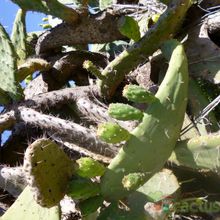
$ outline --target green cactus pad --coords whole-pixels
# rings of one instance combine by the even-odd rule
[[[170,156],[175,146],[176,142],[179,137],[183,121],[187,103],[188,85],[188,68],[186,56],[182,45],[177,42],[178,41],[173,40],[174,47],[166,75],[162,82],[156,95],[157,100],[149,105],[144,114],[144,116],[140,124],[132,131],[132,135],[125,145],[121,148],[116,156],[111,162],[102,178],[101,185],[102,195],[108,200],[117,200],[123,198],[130,193],[128,190],[123,187],[122,180],[125,176],[131,173],[149,173],[143,178],[147,181],[156,173],[160,171]]]
[[[106,123],[100,124],[98,127],[97,134],[101,140],[102,140],[108,143],[114,143],[112,144],[118,143],[120,142],[129,140],[130,136],[131,136],[129,132],[125,129],[120,126],[120,125],[108,122]]]
[[[1,52],[0,59],[0,80],[1,82],[0,86],[1,94],[7,93],[11,98],[15,100],[17,95],[17,89],[15,77],[15,73],[17,68],[17,55],[8,35],[2,25],[0,23],[0,54]],[[6,99],[7,101],[7,96]]]
[[[71,24],[73,24],[78,18],[78,13],[73,9],[64,5],[59,1],[55,0],[46,1],[42,0],[28,1],[30,0],[13,0],[11,1],[18,5],[24,10],[29,11],[27,10],[34,11],[52,15],[56,17],[58,17]]]
[[[179,192],[180,187],[177,179],[174,175],[171,170],[165,169],[161,170],[163,171],[157,173],[147,182],[142,186],[128,196],[127,201],[128,207],[136,213],[145,213],[145,219],[151,219],[153,218],[150,217],[155,216],[153,219],[167,219],[166,216],[168,212],[163,213],[163,211],[161,214],[160,210],[155,211],[157,210],[151,209],[156,206],[157,201],[159,205],[161,200],[165,201],[163,202],[170,201],[172,204],[172,201],[179,197]],[[156,217],[158,214],[158,218],[156,218]],[[160,215],[161,218],[159,218]]]
[[[180,186],[177,179],[171,170],[165,169],[164,169],[160,172],[156,173],[153,177],[149,179],[149,181],[139,188],[134,192],[128,196],[128,201],[129,205],[135,209],[136,209],[140,210],[144,208],[145,203],[148,201],[153,202],[157,202],[162,200],[172,195],[173,200],[175,198],[175,194],[179,191]]]
[[[25,19],[26,13],[24,10],[20,9],[19,9],[16,16],[13,27],[11,36],[11,40],[15,48],[16,52],[18,56],[18,65],[24,62],[24,61],[27,57],[26,51],[27,51],[26,37],[27,38]]]
[[[174,150],[174,151],[169,159],[169,161],[175,164],[189,168],[195,170],[209,170],[218,173],[220,172],[220,158],[219,154],[220,140],[220,135],[209,134],[211,135],[207,135],[196,137],[178,142]]]
[[[80,199],[84,200],[89,198],[92,197],[97,196],[100,192],[100,188],[99,184],[91,181],[90,179],[78,177],[75,177],[69,182],[67,190],[67,195],[74,199]]]
[[[82,216],[86,216],[91,214],[95,212],[103,203],[104,200],[102,196],[94,196],[96,197],[92,197],[86,200],[79,202],[79,205],[78,205],[81,212]]]
[[[51,207],[57,204],[62,199],[65,194],[66,187],[74,171],[74,164],[69,158],[60,148],[57,144],[53,142],[48,139],[38,139],[28,147],[25,153],[24,160],[24,170],[26,174],[27,181],[34,193],[34,197],[39,204],[46,207]]]
[[[128,120],[141,120],[143,116],[143,112],[138,109],[127,104],[118,103],[114,103],[109,105],[108,112],[110,116],[116,119],[125,121]]]
[[[29,186],[28,185],[13,204],[0,219],[3,220],[15,220],[13,219],[20,220],[31,220],[29,219],[38,220],[60,220],[60,208],[61,207],[57,206],[50,208],[45,208],[36,203],[36,202],[33,198],[33,194]]]
[[[95,160],[91,158],[87,157],[84,157],[77,160],[76,161],[76,166],[77,166],[76,170],[76,174],[82,177],[88,178],[92,178],[98,176],[102,176],[104,173],[106,169],[102,164]]]
[[[129,100],[138,103],[151,103],[157,100],[155,96],[149,92],[144,89],[143,87],[136,85],[126,85],[124,88],[123,92],[123,96],[127,98]]]

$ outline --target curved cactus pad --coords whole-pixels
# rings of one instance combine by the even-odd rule
[[[127,120],[141,120],[143,116],[143,112],[138,109],[127,104],[117,103],[113,103],[115,104],[110,104],[108,110],[109,115],[114,118],[120,120],[126,121]]]
[[[166,75],[162,82],[156,95],[157,100],[149,105],[144,114],[144,116],[141,122],[131,133],[131,137],[123,147],[119,151],[115,158],[111,162],[102,178],[101,185],[102,195],[109,200],[117,200],[124,197],[130,193],[123,185],[122,180],[125,176],[131,173],[149,173],[143,177],[145,182],[149,180],[154,174],[161,170],[167,160],[170,156],[175,146],[177,140],[179,136],[183,121],[187,102],[188,80],[188,68],[186,56],[182,45],[173,39],[172,43],[174,47]]]
[[[117,124],[112,123],[108,122],[106,123],[100,124],[98,127],[97,134],[100,138],[102,140],[108,143],[113,143],[113,144],[128,140],[130,137],[130,133],[128,131]]]
[[[46,207],[51,207],[57,204],[64,196],[67,184],[73,173],[74,169],[74,164],[64,152],[60,149],[58,145],[51,141],[47,139],[38,139],[28,147],[25,153],[24,162],[24,170],[27,177],[27,181],[34,193],[34,197],[39,204]]]
[[[3,220],[10,220],[14,219],[19,220],[28,220],[32,219],[37,220],[59,220],[60,218],[60,207],[58,206],[53,207],[48,209],[43,207],[36,203],[36,202],[33,198],[33,194],[30,189],[30,187],[26,187],[15,202],[0,219]]]
[[[128,100],[139,103],[151,103],[157,100],[157,98],[152,94],[146,90],[142,87],[137,85],[126,85],[123,90],[123,96],[127,98]]]

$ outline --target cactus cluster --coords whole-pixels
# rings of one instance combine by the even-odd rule
[[[17,148],[9,149],[7,144],[18,134],[19,139],[26,127],[34,130],[35,141],[26,147],[28,136],[13,144],[18,144],[19,152],[24,152],[23,165],[15,168],[0,165],[0,186],[18,198],[0,219],[7,220],[17,219],[22,220],[34,219],[39,220],[61,220],[62,199],[66,196],[74,201],[83,219],[101,220],[112,219],[140,220],[151,219],[166,219],[170,213],[170,204],[166,204],[166,212],[155,210],[154,205],[161,206],[166,199],[180,200],[184,182],[180,180],[182,170],[205,176],[211,173],[215,178],[219,178],[220,166],[219,148],[220,144],[220,135],[212,133],[220,128],[213,112],[209,116],[209,125],[205,124],[204,116],[202,123],[198,119],[202,109],[210,103],[198,82],[194,79],[189,80],[188,61],[183,44],[174,39],[170,40],[182,22],[186,12],[194,1],[190,0],[162,0],[168,7],[164,14],[160,16],[146,34],[141,39],[137,22],[133,18],[125,16],[118,19],[123,21],[119,29],[123,35],[137,42],[127,49],[108,64],[100,62],[100,56],[104,62],[107,56],[96,53],[84,56],[81,52],[72,58],[64,59],[72,53],[67,51],[85,49],[84,45],[69,47],[64,51],[60,49],[40,55],[36,58],[28,58],[30,54],[27,47],[28,39],[25,27],[25,15],[28,10],[41,12],[62,18],[64,22],[60,27],[74,28],[77,32],[83,22],[77,22],[86,15],[88,1],[83,1],[82,10],[77,11],[64,4],[73,1],[11,0],[22,8],[18,11],[10,39],[4,28],[0,23],[0,104],[4,104],[6,113],[0,117],[1,131],[14,128],[11,135],[1,152],[7,151],[6,155],[17,152]],[[124,80],[125,75],[160,47],[161,54],[155,58],[163,56],[168,64],[168,67],[156,95],[139,85],[132,84],[129,77]],[[22,90],[20,84],[27,76],[34,77],[37,70],[41,76],[32,80],[39,90],[32,97],[27,94],[32,85]],[[88,81],[91,85],[78,87],[71,84],[77,77],[82,78],[81,85]],[[102,15],[94,20],[92,15],[90,19],[96,24],[102,23]],[[92,81],[83,75],[89,72],[93,75]],[[184,132],[189,123],[194,127],[188,132]],[[97,150],[96,160],[86,155],[95,155],[93,149]],[[122,97],[110,99],[121,91]],[[50,30],[45,37],[50,39]],[[107,10],[105,15],[107,20],[109,15]],[[61,92],[53,91],[59,87]],[[42,44],[41,39],[36,44]],[[124,84],[119,89],[118,84]],[[125,103],[115,103],[120,100]],[[103,156],[104,160],[97,161]],[[100,30],[104,34],[107,30]],[[80,74],[73,72],[78,70]]]

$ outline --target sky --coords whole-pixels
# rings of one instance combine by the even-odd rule
[[[17,11],[20,8],[15,4],[13,3],[9,0],[0,0],[1,1],[0,6],[0,22],[4,27],[8,33],[9,34],[11,34],[13,24]],[[32,12],[28,12],[26,16],[26,24],[27,32],[30,32],[42,30],[40,24],[42,24],[42,18],[46,17],[46,15],[40,13]],[[2,143],[4,143],[7,139],[11,132],[9,131],[4,131],[2,137]]]
[[[0,23],[5,27],[6,31],[10,34],[12,29],[14,19],[16,15],[16,13],[19,8],[16,4],[13,3],[9,0],[0,0],[1,1],[0,6]],[[44,22],[42,22],[42,18],[47,16],[43,14],[35,12],[28,12],[26,18],[27,32],[38,31],[43,29],[39,26]]]

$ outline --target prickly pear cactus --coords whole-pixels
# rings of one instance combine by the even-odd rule
[[[16,99],[17,93],[17,89],[15,77],[15,73],[17,68],[17,56],[14,48],[7,33],[6,32],[3,26],[0,23],[0,49],[1,53],[0,60],[0,82],[1,80],[0,89],[0,94],[2,94],[0,98],[0,103],[1,101],[3,105],[4,104],[10,101],[9,96],[13,99]]]
[[[136,85],[126,85],[123,90],[123,96],[127,98],[129,100],[138,103],[151,103],[155,101],[156,101],[156,97],[152,94],[144,89],[143,87]]]
[[[73,162],[69,158],[60,148],[57,144],[53,142],[48,139],[38,139],[28,147],[25,153],[24,159],[24,163],[23,167],[26,174],[27,181],[31,188],[34,193],[34,197],[39,204],[45,207],[51,207],[59,203],[65,194],[66,187],[74,171],[74,166]]]
[[[87,157],[84,157],[77,160],[76,161],[76,174],[82,177],[88,178],[92,178],[98,176],[102,176],[104,173],[106,169],[102,164],[95,160],[91,158]]]
[[[127,104],[117,103],[113,103],[115,104],[110,104],[108,110],[109,115],[114,118],[120,120],[126,121],[127,120],[141,120],[143,116],[143,112],[142,112],[138,109]]]
[[[94,182],[87,178],[84,178],[75,176],[69,183],[67,189],[67,195],[73,198],[73,199],[77,199],[84,200],[98,195],[99,193],[100,195],[100,186],[98,183]]]
[[[120,125],[108,122],[106,123],[100,124],[98,127],[97,134],[101,140],[102,140],[108,143],[112,143],[114,144],[119,143],[123,141],[125,141],[129,139],[131,135],[130,134],[127,130],[121,127]]]
[[[178,142],[174,150],[174,151],[169,159],[169,161],[177,165],[189,168],[195,170],[195,171],[200,170],[209,170],[214,172],[219,173],[220,169],[220,165],[219,167],[220,161],[219,151],[220,141],[220,136],[219,134],[213,135],[215,134],[209,135],[200,136],[180,141]]]
[[[47,14],[54,15],[52,16],[58,17],[69,23],[74,23],[78,18],[78,13],[76,12],[72,9],[64,5],[59,1],[55,0],[46,1],[42,0],[28,1],[30,0],[13,0],[11,1],[18,5],[24,10],[28,10],[41,12]]]
[[[132,136],[124,146],[120,150],[116,157],[111,162],[105,174],[102,178],[101,185],[102,193],[106,199],[113,200],[121,199],[130,193],[123,185],[122,181],[125,176],[131,173],[148,173],[144,178],[145,182],[151,178],[156,172],[160,171],[164,164],[171,154],[175,146],[177,140],[179,136],[183,121],[187,102],[188,80],[188,69],[186,56],[182,45],[177,42],[174,40],[168,43],[172,45],[171,56],[168,69],[165,77],[156,95],[157,101],[153,102],[147,109],[141,122],[132,132]]]
[[[10,220],[14,219],[19,220],[28,220],[32,219],[37,220],[60,220],[60,208],[61,207],[57,206],[50,208],[45,208],[36,203],[36,202],[33,198],[33,194],[30,188],[30,187],[27,186],[14,203],[6,212],[0,219],[3,220]]]
[[[27,50],[26,37],[27,39],[26,26],[25,21],[26,11],[19,9],[16,16],[13,27],[11,36],[11,40],[15,48],[16,52],[18,56],[18,65],[24,62],[24,61],[27,57]]]

